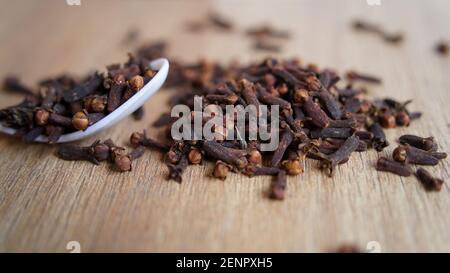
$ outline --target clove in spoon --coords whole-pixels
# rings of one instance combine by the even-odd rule
[[[150,67],[154,70],[158,71],[154,77],[138,92],[119,107],[96,123],[90,126],[85,131],[78,131],[62,135],[56,143],[64,143],[76,141],[89,137],[116,124],[131,114],[144,105],[146,101],[160,89],[168,76],[169,67],[169,63],[167,59],[161,58],[150,62]],[[0,124],[0,132],[9,135],[15,135],[17,130],[12,128],[6,127]],[[41,135],[33,141],[44,143],[48,142],[48,137]]]

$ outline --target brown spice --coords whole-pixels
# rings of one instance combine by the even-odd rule
[[[72,124],[75,129],[80,130],[85,130],[88,128],[89,124],[89,119],[87,115],[83,112],[78,112],[73,116],[72,120]]]
[[[189,152],[188,157],[190,163],[195,165],[196,164],[201,164],[203,156],[201,152],[197,149],[193,149]]]

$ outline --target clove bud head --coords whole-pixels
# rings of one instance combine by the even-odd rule
[[[385,114],[383,114],[380,118],[380,123],[383,128],[395,128],[396,126],[396,119],[394,115],[387,113]]]
[[[196,164],[200,164],[202,161],[203,156],[201,152],[197,149],[193,149],[189,152],[188,157],[188,159],[190,163],[195,165]]]
[[[294,94],[294,101],[298,103],[301,103],[306,101],[309,97],[308,91],[304,89],[297,89]]]
[[[405,162],[407,158],[407,152],[404,146],[398,146],[393,152],[393,159],[396,161],[401,162]]]
[[[303,173],[304,170],[302,165],[300,161],[298,160],[286,160],[282,162],[281,165],[288,175],[294,176],[299,174]]]
[[[106,107],[106,99],[102,97],[94,97],[91,102],[90,107],[93,112],[100,113],[104,111]]]
[[[137,147],[140,146],[145,136],[144,135],[142,132],[133,132],[130,137],[130,142],[133,147]]]
[[[129,80],[129,85],[132,90],[136,92],[143,88],[144,84],[144,78],[141,76],[137,75],[133,77]]]
[[[410,122],[410,118],[408,114],[404,111],[400,111],[402,112],[397,113],[396,118],[396,122],[398,126],[409,126]]]
[[[258,150],[254,149],[255,150],[250,151],[247,157],[247,159],[249,164],[257,165],[261,165],[262,163],[262,156],[260,152]]]
[[[107,145],[102,143],[98,143],[93,146],[94,153],[94,157],[99,161],[105,161],[109,158],[110,154],[110,149]]]
[[[122,74],[118,74],[113,77],[113,83],[116,85],[121,85],[125,84],[125,82],[126,80],[124,75]]]
[[[39,110],[37,110],[35,114],[35,120],[36,124],[40,126],[44,126],[48,124],[48,119],[49,121],[50,114],[47,110],[41,109]]]
[[[72,120],[72,124],[75,129],[80,130],[85,130],[88,128],[89,124],[89,120],[87,115],[83,112],[78,112],[73,116]]]
[[[114,163],[117,169],[122,172],[126,172],[131,171],[132,167],[132,161],[130,157],[126,155],[121,155],[115,157]]]
[[[225,180],[230,170],[230,166],[221,161],[217,161],[213,172],[213,176],[220,179]]]

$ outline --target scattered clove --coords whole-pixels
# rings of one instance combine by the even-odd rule
[[[353,130],[350,128],[332,128],[328,127],[330,128],[325,128],[311,131],[311,137],[314,138],[331,138],[346,139],[353,135]]]
[[[388,140],[387,142],[385,134],[380,124],[378,123],[373,123],[369,128],[370,132],[373,134],[372,143],[373,147],[379,152],[389,145]]]
[[[213,176],[216,178],[220,179],[225,180],[230,170],[232,170],[232,166],[226,163],[219,160],[216,163],[213,173]]]
[[[287,181],[286,172],[282,170],[280,171],[279,171],[277,175],[272,182],[270,189],[270,193],[269,195],[271,199],[278,200],[284,200],[285,198],[285,194],[287,183]]]
[[[348,159],[353,152],[358,148],[359,144],[359,139],[357,136],[353,135],[352,136],[345,140],[345,142],[340,146],[338,150],[330,155],[324,157],[321,163],[321,168],[327,170],[330,177],[332,175],[335,168],[335,167],[343,161]]]
[[[95,151],[93,147],[94,146],[83,147],[71,144],[66,144],[68,145],[63,145],[60,147],[58,151],[58,155],[61,159],[71,161],[88,161],[97,165],[99,165],[99,161],[96,158],[94,153]]]
[[[424,165],[436,165],[439,163],[439,159],[433,156],[433,155],[426,151],[407,145],[399,145],[393,152],[393,159],[399,162],[404,162],[413,164]]]
[[[189,150],[190,149],[188,145],[184,145],[181,151],[180,156],[180,157],[177,163],[173,164],[168,164],[169,172],[168,180],[169,179],[171,179],[179,183],[182,183],[182,174],[188,166],[189,162],[188,159],[187,154]]]
[[[350,82],[361,81],[377,84],[381,84],[382,82],[383,81],[379,78],[371,75],[362,74],[354,71],[351,71],[346,74],[347,78]]]
[[[207,155],[218,160],[220,160],[236,167],[239,169],[243,169],[248,163],[246,156],[247,152],[243,150],[239,150],[225,147],[216,142],[212,141],[204,141],[202,147],[206,154]]]
[[[169,150],[171,148],[167,145],[159,142],[148,137],[145,130],[141,133],[139,132],[135,132],[131,134],[130,138],[130,142],[132,146],[136,148],[140,146],[143,146],[148,148],[153,149],[159,150],[164,152]]]
[[[423,168],[418,168],[416,174],[416,175],[419,180],[427,190],[434,191],[440,191],[444,183],[443,179],[433,177],[428,171]]]
[[[383,29],[376,25],[372,23],[366,22],[361,20],[357,20],[353,22],[353,28],[356,30],[369,33],[372,33],[379,36],[385,41],[389,43],[396,44],[402,42],[404,38],[402,34],[400,33],[389,33],[384,31]]]
[[[130,154],[126,155],[119,155],[115,157],[114,162],[116,169],[120,171],[121,172],[127,172],[132,170],[132,162],[137,159],[141,157],[144,153],[146,149],[142,146],[141,146],[133,150]]]
[[[442,42],[437,43],[435,47],[435,50],[439,55],[444,56],[448,56],[450,51],[450,46],[448,42],[440,41]]]
[[[407,177],[411,175],[413,173],[412,172],[411,168],[407,165],[396,161],[390,160],[384,157],[380,157],[378,161],[377,162],[376,169],[379,171],[390,172],[398,175]]]
[[[288,147],[292,142],[294,138],[294,136],[292,132],[288,129],[287,129],[282,132],[280,142],[276,151],[274,152],[271,163],[271,167],[278,167],[283,157],[285,152]]]
[[[399,141],[401,144],[413,146],[413,147],[427,151],[437,151],[437,143],[435,142],[433,137],[428,137],[424,138],[419,136],[413,135],[404,135],[399,138]]]

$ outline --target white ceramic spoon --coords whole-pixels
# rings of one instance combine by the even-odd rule
[[[169,63],[167,59],[162,58],[152,61],[150,64],[151,68],[158,71],[156,75],[138,92],[127,101],[114,111],[106,116],[102,119],[84,131],[79,131],[67,134],[61,136],[57,143],[63,143],[77,141],[88,137],[108,128],[116,124],[120,121],[134,112],[139,108],[144,105],[145,102],[161,88],[167,77],[169,69]],[[5,127],[0,124],[0,132],[10,135],[14,135],[17,131],[14,129]],[[49,142],[46,136],[40,135],[34,142]]]

